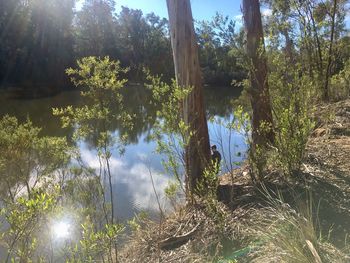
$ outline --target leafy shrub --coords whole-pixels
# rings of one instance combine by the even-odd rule
[[[24,123],[19,123],[16,118],[6,115],[0,121],[0,149],[1,153],[0,160],[0,177],[3,183],[1,186],[1,197],[7,199],[8,196],[13,202],[20,191],[21,187],[25,187],[28,195],[30,195],[33,187],[45,183],[51,180],[58,179],[53,173],[60,169],[66,167],[70,159],[70,149],[65,138],[40,136],[40,128],[35,127],[29,119]]]
[[[348,60],[345,64],[344,68],[337,74],[333,76],[332,77],[330,81],[330,95],[331,99],[336,100],[338,100],[343,99],[349,97],[350,93],[350,60]]]
[[[152,103],[159,109],[157,112],[157,119],[153,129],[152,139],[156,141],[157,145],[156,151],[166,156],[166,160],[163,160],[163,165],[167,172],[173,175],[177,181],[179,186],[182,188],[183,177],[182,175],[185,171],[185,148],[188,144],[193,133],[181,118],[181,113],[179,110],[179,106],[182,101],[190,92],[192,88],[182,88],[178,86],[175,80],[168,84],[162,81],[160,77],[153,77],[146,71],[148,83],[146,86],[152,93],[153,98]]]
[[[290,174],[300,166],[304,153],[308,137],[314,127],[314,123],[312,119],[314,100],[316,94],[315,85],[310,78],[301,72],[301,66],[297,64],[293,68],[280,57],[282,55],[276,55],[273,60],[274,69],[269,76],[269,83],[272,100],[272,104],[274,120],[275,138],[274,146],[272,152],[274,157],[272,160],[276,162],[286,174]]]
[[[50,231],[44,232],[42,230],[47,228],[50,223],[50,216],[56,208],[57,204],[57,191],[52,194],[46,194],[43,190],[37,189],[32,191],[30,198],[24,197],[20,197],[13,203],[9,204],[1,210],[1,217],[5,219],[8,226],[5,230],[3,230],[0,236],[1,245],[4,245],[7,249],[6,262],[28,262],[41,262],[47,255],[44,249],[49,249],[48,245],[50,238]]]

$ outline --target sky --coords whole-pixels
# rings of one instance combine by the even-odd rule
[[[238,27],[242,26],[242,19],[241,6],[242,0],[191,0],[191,4],[192,8],[193,16],[195,20],[210,20],[215,14],[217,12],[226,16],[226,15],[235,21]],[[161,17],[168,17],[166,4],[166,0],[116,0],[117,5],[116,8],[117,13],[119,13],[121,9],[121,6],[126,6],[130,8],[137,9],[141,9],[143,12],[145,14],[153,12],[157,15]],[[347,15],[346,22],[347,28],[350,28],[350,3],[348,3],[349,11]],[[262,7],[261,11],[263,15],[267,15],[272,14],[270,10],[263,8]],[[78,0],[77,9],[81,7],[84,0]]]
[[[191,0],[191,4],[194,20],[208,20],[214,16],[216,12],[224,15],[228,15],[230,18],[235,20],[237,24],[241,24],[241,0]],[[137,9],[141,9],[143,12],[145,14],[153,12],[158,16],[167,18],[168,16],[166,4],[166,0],[116,0],[117,5],[116,8],[117,13],[119,13],[121,9],[121,6],[126,6],[130,8]],[[79,9],[84,1],[85,0],[79,0],[77,5],[77,9]]]
[[[209,19],[214,16],[216,12],[218,12],[224,15],[228,15],[231,17],[240,16],[241,13],[240,8],[241,4],[241,0],[191,0],[191,4],[192,8],[193,16],[195,20],[202,20]],[[156,14],[162,17],[168,17],[166,4],[166,0],[117,0],[118,9],[123,5],[128,7],[141,9],[145,13],[149,13],[153,11]]]

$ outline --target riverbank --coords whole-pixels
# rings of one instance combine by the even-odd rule
[[[171,215],[161,222],[154,222],[146,220],[140,220],[138,230],[134,231],[120,254],[122,262],[205,262],[237,260],[237,262],[297,262],[350,262],[350,251],[345,239],[350,232],[350,165],[349,161],[350,145],[350,99],[319,106],[316,113],[317,125],[308,142],[306,152],[300,171],[289,178],[282,177],[278,171],[271,171],[264,186],[254,187],[251,182],[248,167],[244,165],[232,173],[221,177],[219,189],[219,202],[209,204],[205,200],[190,208],[180,207]]]

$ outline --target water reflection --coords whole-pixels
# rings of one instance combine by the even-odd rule
[[[238,131],[226,126],[234,121],[233,115],[230,115],[226,117],[221,117],[215,116],[213,121],[208,124],[211,145],[215,144],[220,152],[222,157],[221,168],[221,173],[225,173],[229,172],[233,169],[240,165],[246,158],[247,143],[246,142],[246,135],[244,130]]]
[[[142,211],[147,211],[152,214],[158,213],[158,207],[155,194],[152,186],[150,174],[151,173],[155,184],[157,193],[162,201],[163,206],[166,210],[167,204],[164,195],[164,190],[170,179],[164,172],[160,163],[161,156],[154,153],[155,143],[143,143],[140,145],[135,145],[126,151],[125,155],[118,156],[118,153],[114,153],[110,161],[111,172],[113,176],[113,183],[115,207],[119,219],[123,220],[132,217],[136,213]],[[92,168],[99,169],[99,163],[94,152],[90,150],[86,143],[81,143],[80,147],[83,160]]]
[[[70,129],[62,129],[60,122],[59,117],[52,115],[52,108],[63,108],[70,105],[77,106],[81,106],[82,102],[78,91],[66,91],[52,97],[26,100],[22,99],[9,98],[6,93],[2,92],[0,99],[0,118],[6,114],[17,117],[20,121],[24,121],[28,118],[32,121],[35,126],[42,127],[41,135],[54,136],[66,136],[71,137],[73,131]],[[150,131],[154,124],[157,110],[151,102],[151,92],[142,85],[130,85],[123,89],[126,110],[135,116],[132,130],[121,126],[117,121],[112,128],[114,131],[118,131],[122,134],[127,132],[129,136],[129,143],[137,144],[142,136]],[[230,101],[239,95],[242,90],[232,87],[206,87],[204,91],[206,108],[209,116],[214,116],[227,117],[231,115],[232,109]],[[147,140],[147,135],[142,138]],[[93,138],[91,142],[93,145]]]
[[[80,96],[78,91],[71,91],[67,92],[63,92],[52,97],[24,100],[26,99],[20,99],[10,98],[4,91],[0,96],[0,118],[6,114],[16,117],[20,122],[24,122],[29,118],[35,126],[42,128],[41,135],[46,136],[72,136],[73,130],[69,129],[62,129],[59,117],[53,116],[52,113],[52,108],[59,107],[65,107],[71,105],[79,105],[80,101]]]
[[[221,117],[226,118],[230,117],[232,113],[232,102],[231,104],[232,99],[236,98],[241,94],[242,89],[237,87],[222,87],[206,87],[204,90],[205,105],[207,110],[207,114],[210,116],[217,116]]]
[[[150,174],[152,174],[157,193],[164,207],[168,206],[164,197],[164,190],[170,178],[163,169],[161,162],[163,157],[154,153],[156,146],[154,142],[148,140],[148,135],[151,131],[155,121],[157,109],[150,103],[151,99],[150,91],[146,89],[141,85],[130,85],[125,88],[125,105],[128,112],[136,116],[131,131],[115,122],[111,128],[112,132],[121,133],[127,132],[129,136],[129,144],[124,155],[120,156],[118,152],[114,152],[111,162],[113,178],[114,196],[117,214],[120,219],[126,219],[132,217],[134,213],[143,210],[153,213],[158,212],[158,206],[152,184]],[[41,135],[72,137],[73,129],[61,129],[59,117],[52,116],[52,107],[64,107],[69,105],[78,106],[82,103],[78,91],[60,93],[54,97],[29,100],[10,99],[0,95],[0,115],[8,114],[16,116],[22,122],[28,117],[32,120],[33,124],[42,128]],[[216,123],[210,123],[209,128],[211,144],[216,144],[223,157],[222,172],[226,172],[243,160],[246,147],[243,136],[235,131],[227,129]],[[232,114],[231,100],[239,95],[240,90],[230,87],[206,87],[205,92],[205,103],[208,115],[214,116],[221,121],[232,121]],[[96,153],[92,150],[95,144],[93,136],[86,142],[79,142],[78,147],[80,148],[83,160],[93,168],[98,168],[99,164]]]

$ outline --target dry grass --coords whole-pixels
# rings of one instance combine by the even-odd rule
[[[257,224],[250,226],[251,236],[255,236],[261,242],[256,247],[253,253],[251,253],[249,262],[256,262],[263,263],[267,262],[304,263],[319,263],[324,262],[341,263],[350,262],[350,255],[347,255],[329,243],[321,240],[318,236],[313,218],[309,216],[306,217],[292,209],[288,205],[281,203],[277,205],[277,202],[275,206],[259,209],[253,212]]]
[[[223,204],[218,203],[218,208],[224,215],[221,222],[211,216],[205,206],[197,205],[191,208],[181,208],[160,224],[148,220],[142,221],[142,227],[131,235],[121,254],[120,262],[215,262],[243,248],[251,248],[242,257],[237,258],[238,262],[259,262],[312,263],[328,262],[337,263],[350,262],[350,255],[319,238],[314,224],[315,218],[311,218],[309,211],[304,211],[305,216],[293,209],[288,205],[275,198],[268,197],[269,206],[261,207],[248,207],[238,208],[231,213]],[[166,250],[160,248],[163,241],[170,237],[180,236],[190,231],[199,226],[194,235],[186,242]],[[220,262],[233,262],[224,260]]]
[[[160,224],[147,220],[141,223],[142,227],[137,231],[133,232],[122,252],[121,262],[212,262],[217,259],[223,252],[225,242],[237,240],[241,237],[246,229],[244,220],[238,220],[245,216],[248,211],[244,209],[237,209],[231,213],[222,203],[217,203],[217,208],[223,216],[222,219],[213,218],[205,207],[201,205],[197,205],[188,208],[182,207]],[[180,246],[169,249],[160,249],[162,242],[170,237],[180,236],[194,229],[197,228],[194,235],[186,242]]]

